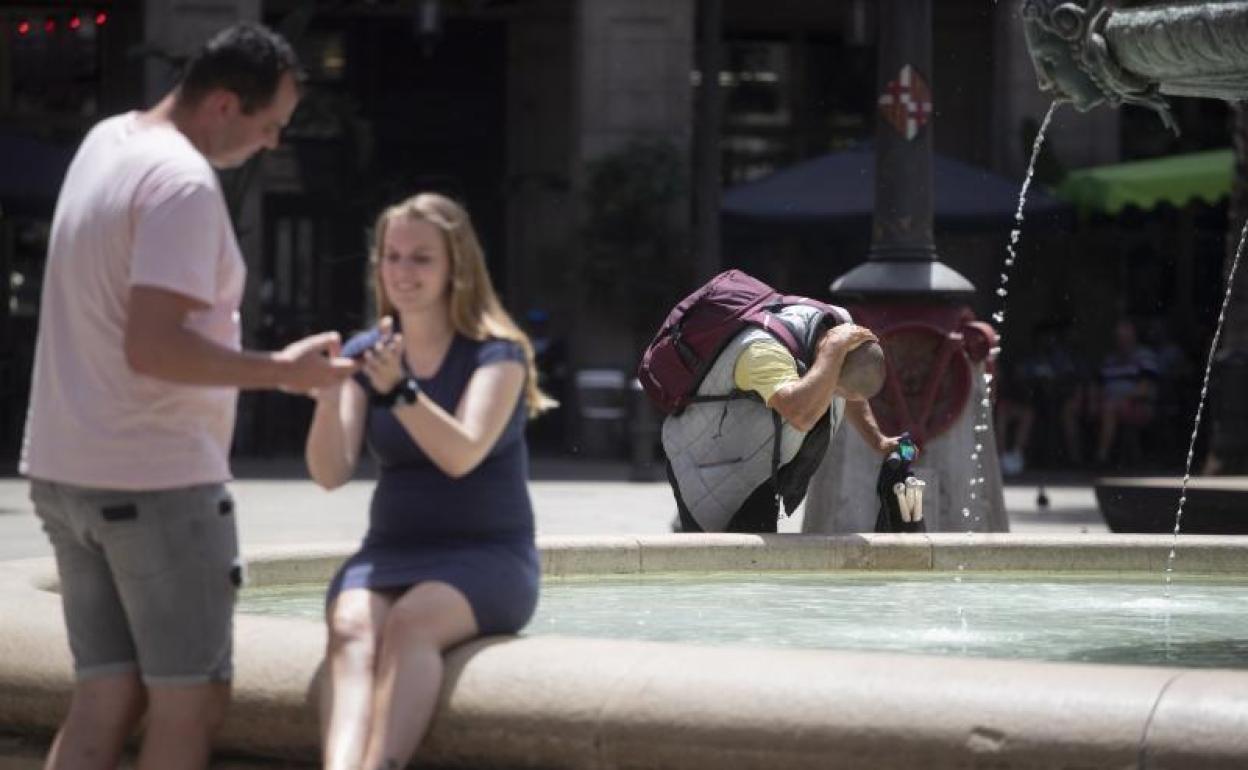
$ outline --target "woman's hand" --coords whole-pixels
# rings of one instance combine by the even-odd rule
[[[392,333],[392,320],[387,316],[379,323],[382,334],[380,341],[370,350],[363,355],[363,370],[368,377],[375,392],[381,394],[389,393],[404,379],[403,364],[403,342],[401,333]]]

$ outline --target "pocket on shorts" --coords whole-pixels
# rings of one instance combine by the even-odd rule
[[[220,574],[229,587],[238,590],[245,581],[244,568],[239,551],[234,500],[222,485],[215,494],[210,494],[205,509],[191,523],[195,556],[201,560],[210,574]]]
[[[229,528],[228,538],[233,538],[232,501],[228,513],[222,513],[222,502],[229,497],[222,484],[172,490],[113,495],[95,502],[99,538],[108,556],[110,566],[119,577],[133,579],[153,579],[169,573],[187,559],[202,558],[205,551],[221,548],[222,528]]]
[[[94,529],[107,557],[111,570],[119,577],[142,579],[156,577],[168,571],[175,561],[176,555],[170,547],[170,522],[166,521],[157,499],[162,493],[144,493],[125,495],[111,495],[104,499],[91,500],[92,514],[97,518]]]

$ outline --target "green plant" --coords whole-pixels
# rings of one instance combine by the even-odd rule
[[[688,184],[687,163],[681,151],[668,141],[636,141],[589,163],[585,198],[585,221],[580,235],[583,246],[581,269],[586,294],[593,306],[623,319],[636,339],[646,340],[673,305],[687,290],[692,269],[688,256],[687,205]]]

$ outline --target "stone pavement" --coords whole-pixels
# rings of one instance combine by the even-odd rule
[[[299,459],[263,460],[242,459],[235,463],[236,481],[231,485],[237,504],[243,552],[263,546],[355,542],[361,537],[367,525],[367,507],[373,484],[368,472],[334,492],[325,492],[309,481]],[[539,535],[596,534],[650,534],[670,531],[674,507],[666,481],[629,482],[629,467],[626,463],[560,458],[533,458],[531,488]],[[1068,482],[1046,488],[1051,503],[1047,512],[1037,509],[1035,485],[1006,484],[1006,503],[1013,532],[1070,533],[1106,531],[1089,483]],[[26,480],[12,476],[0,478],[0,560],[50,555],[50,549],[30,506]],[[800,532],[801,509],[792,517],[781,522],[781,532]]]

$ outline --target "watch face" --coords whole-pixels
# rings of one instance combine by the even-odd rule
[[[420,391],[419,385],[414,378],[408,377],[400,386],[400,396],[406,404],[414,404]]]

